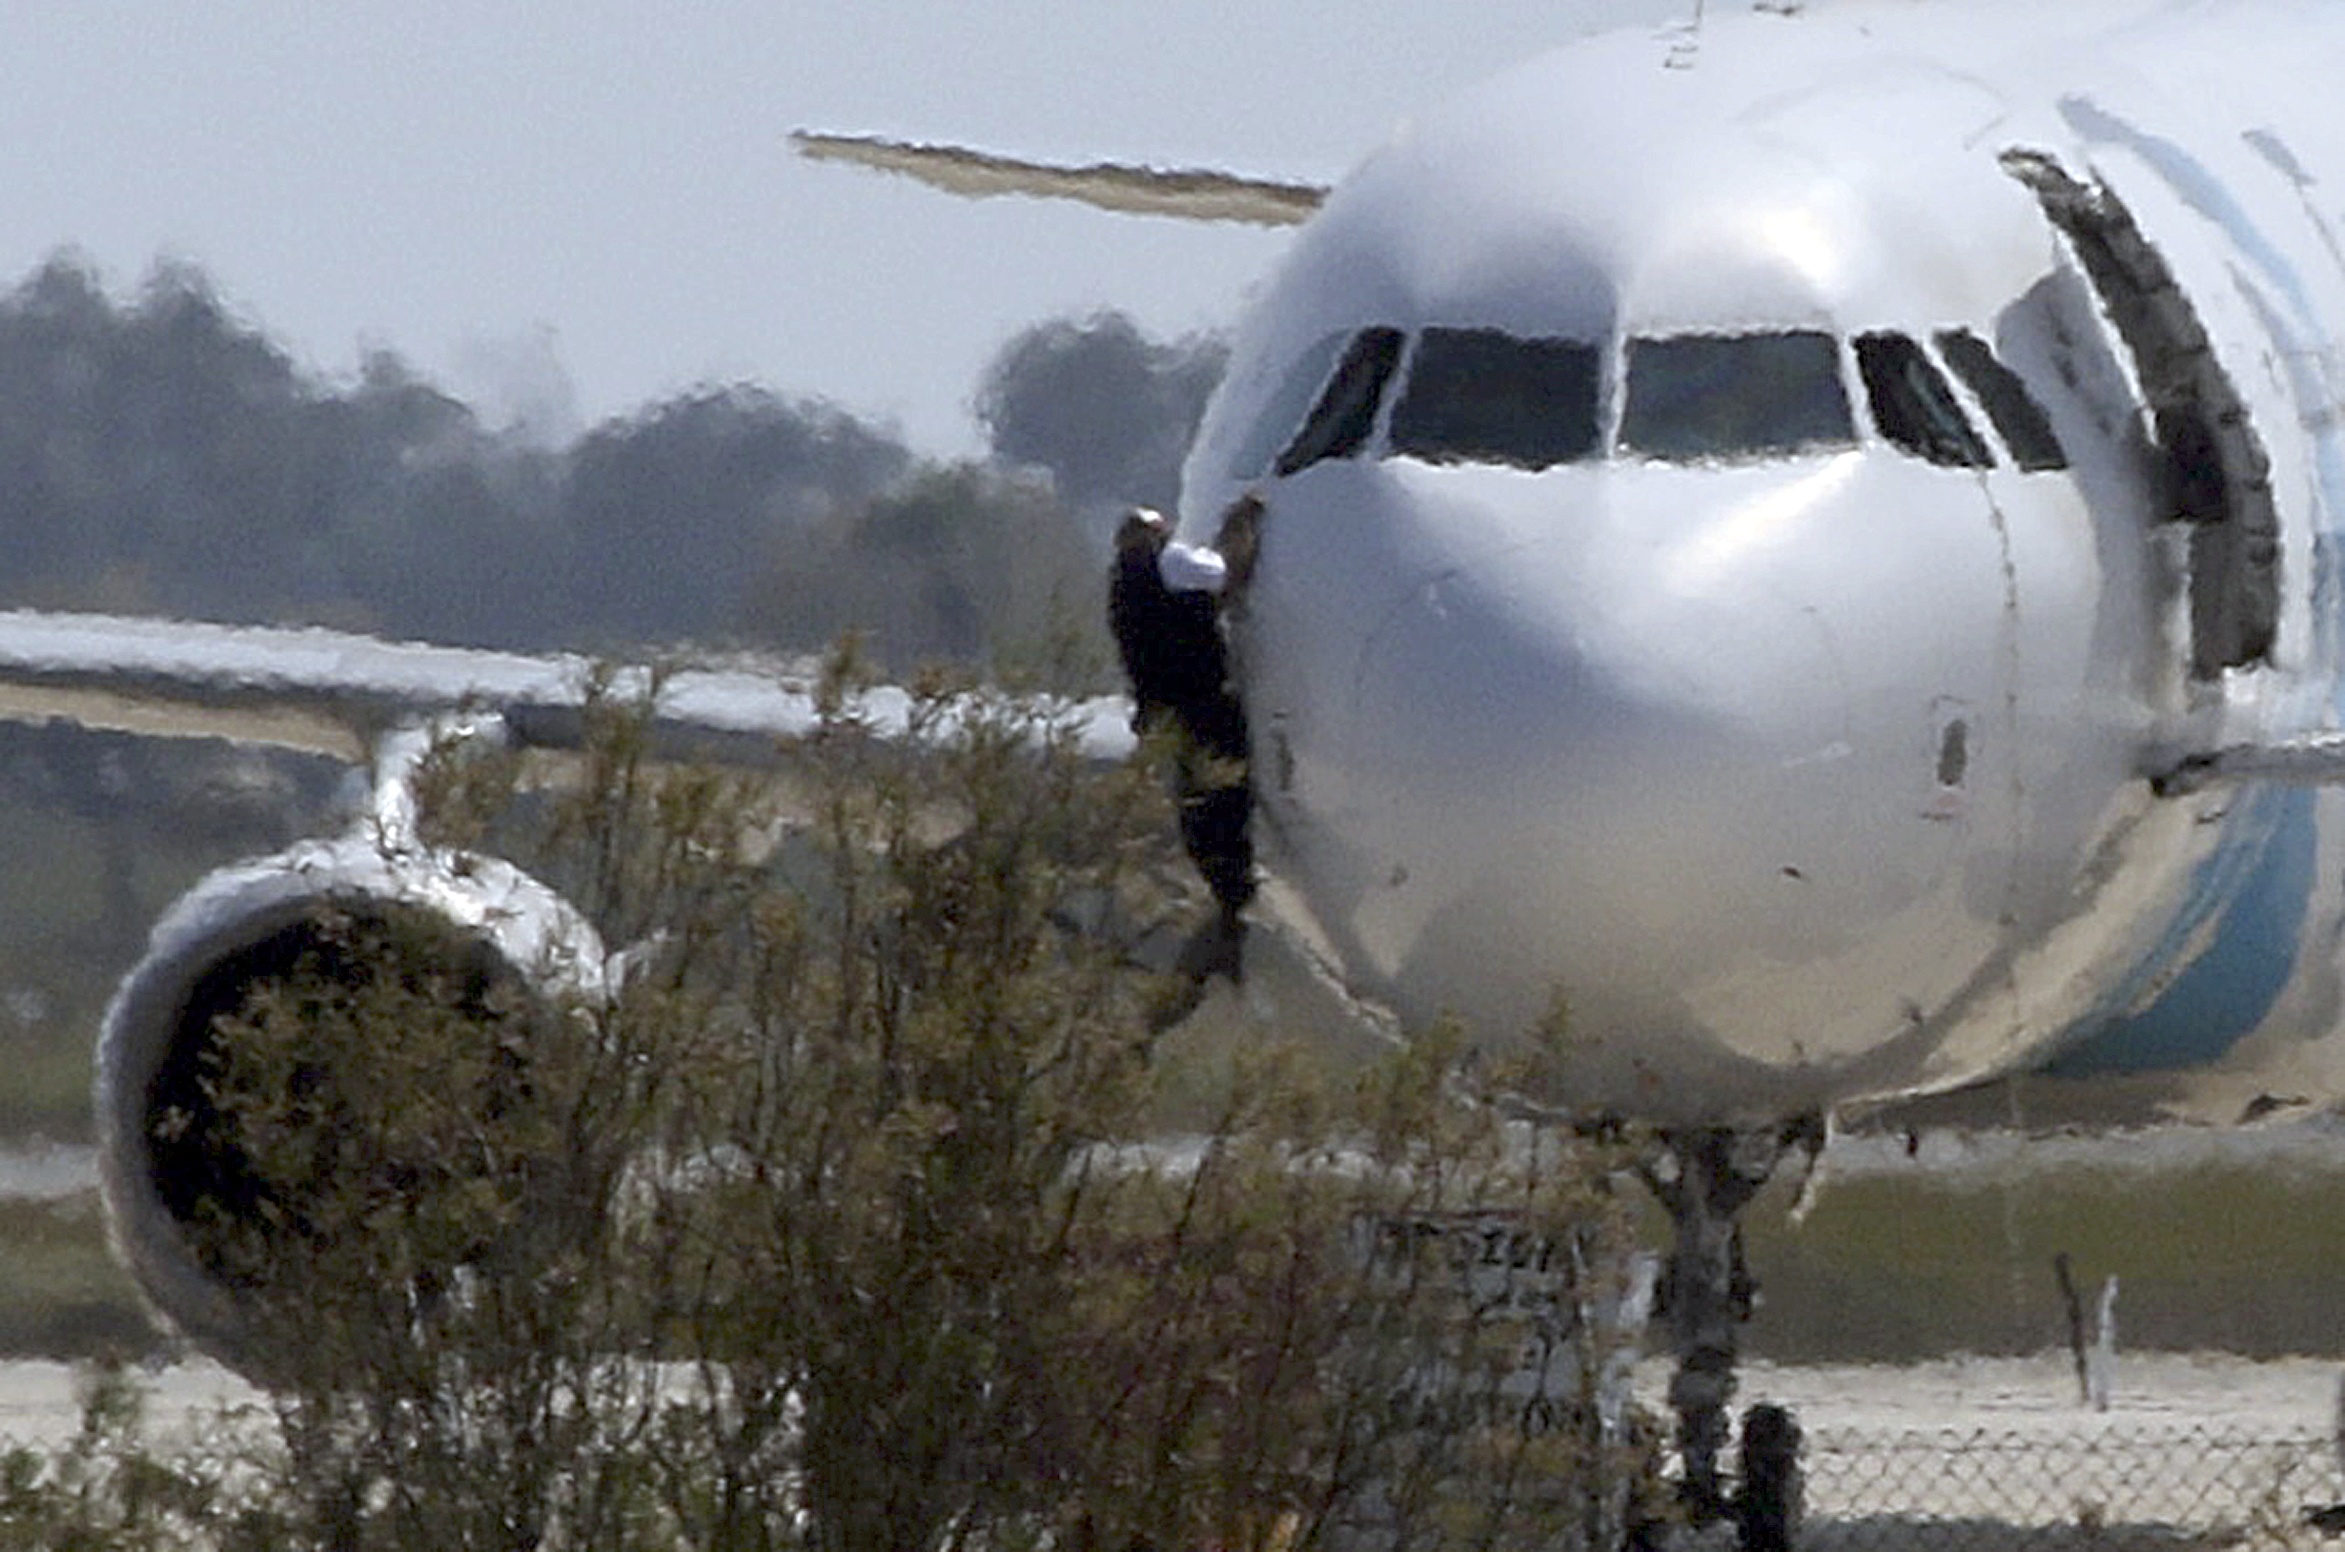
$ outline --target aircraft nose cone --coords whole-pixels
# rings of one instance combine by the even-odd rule
[[[1287,525],[1321,569],[1264,565],[1253,646],[1258,783],[1270,838],[1359,987],[1417,1023],[1453,1013],[1494,1044],[1522,1038],[1561,1000],[1573,1042],[1609,1045],[1574,1100],[1655,1110],[1640,1074],[1670,1072],[1706,1097],[1749,1095],[1753,1110],[1803,1101],[1802,1071],[1858,1058],[1906,1027],[1908,1007],[1936,1005],[1970,972],[2006,859],[1954,810],[1933,816],[1943,761],[1976,793],[1996,747],[1981,727],[1998,614],[1957,593],[1944,629],[1898,625],[1914,580],[1870,571],[1837,530],[1878,516],[1836,464],[1614,486],[1603,476],[1514,486],[1435,470],[1380,508],[1365,478]],[[1947,697],[1912,693],[1917,658],[1946,664]]]
[[[1379,630],[1361,655],[1346,764],[1363,817],[1393,853],[1381,884],[1364,895],[1357,919],[1370,956],[1396,970],[1454,936],[1460,953],[1519,959],[1523,980],[1548,979],[1565,998],[1585,1000],[1596,986],[1649,1003],[1672,1002],[1706,963],[1750,953],[1789,953],[1809,923],[1797,887],[1825,869],[1848,761],[1845,694],[1827,629],[1816,615],[1770,600],[1707,601],[1627,595],[1561,598],[1535,551],[1503,578],[1429,580]]]

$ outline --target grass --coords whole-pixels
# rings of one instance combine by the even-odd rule
[[[2155,1175],[2068,1168],[2007,1188],[1951,1185],[1924,1177],[1867,1177],[1831,1182],[1804,1226],[1788,1222],[1789,1192],[1770,1190],[1749,1218],[1750,1257],[1765,1297],[1748,1339],[1753,1354],[1788,1362],[1911,1361],[1952,1352],[2023,1353],[2058,1347],[2067,1337],[2052,1257],[2065,1250],[2089,1300],[2108,1274],[2122,1279],[2118,1311],[2122,1346],[2182,1351],[2219,1350],[2254,1357],[2345,1354],[2336,1290],[2345,1282],[2345,1169],[2211,1167]],[[163,1339],[110,1254],[95,1192],[49,1201],[0,1201],[0,1355],[70,1358],[152,1353]],[[1643,1242],[1662,1245],[1662,1225],[1653,1213]]]
[[[132,1283],[110,1255],[102,1213],[94,1191],[48,1201],[0,1201],[0,1241],[8,1250],[0,1260],[0,1356],[65,1358],[139,1357],[158,1351],[165,1339],[145,1310]]]
[[[1771,1191],[1750,1217],[1748,1252],[1767,1299],[1749,1334],[1752,1351],[1785,1361],[1905,1361],[1952,1352],[2024,1353],[2062,1346],[2067,1340],[2065,1309],[2052,1267],[2064,1251],[2089,1302],[2109,1275],[2120,1278],[2117,1318],[2121,1346],[2175,1351],[2218,1350],[2255,1358],[2345,1354],[2345,1322],[2338,1319],[2337,1289],[2345,1282],[2345,1165],[2273,1164],[2130,1170],[2070,1166],[1994,1185],[1968,1184],[1922,1174],[1871,1176],[1829,1182],[1803,1226],[1788,1222],[1789,1191]]]

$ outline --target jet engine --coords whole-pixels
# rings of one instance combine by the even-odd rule
[[[252,1261],[222,1253],[221,1226],[299,1253],[316,1224],[303,1222],[302,1199],[248,1152],[222,1104],[230,1031],[272,1014],[300,1047],[303,1011],[321,986],[428,988],[464,1029],[491,1041],[503,1076],[475,1087],[526,1086],[529,1053],[548,1039],[577,1038],[575,1011],[602,996],[606,959],[596,930],[555,892],[502,860],[400,844],[363,825],[356,833],[213,872],[158,921],[144,956],[115,992],[99,1034],[95,1100],[102,1182],[117,1250],[152,1303],[201,1348],[257,1377],[274,1367],[258,1318],[269,1288]],[[288,1099],[319,1119],[336,1115],[332,1057],[285,1056]],[[374,1153],[369,1169],[388,1178],[444,1178],[466,1162],[409,1142],[403,1146],[435,1157]],[[348,1138],[324,1137],[323,1168],[350,1168]],[[493,1125],[496,1096],[466,1094]]]

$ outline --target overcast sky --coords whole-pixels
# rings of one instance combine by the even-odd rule
[[[366,347],[390,347],[500,420],[520,414],[557,434],[704,382],[740,380],[831,398],[938,454],[976,448],[967,397],[986,357],[1026,322],[1119,305],[1160,335],[1226,323],[1281,250],[1284,234],[1119,217],[1025,200],[963,203],[901,180],[794,160],[784,137],[799,126],[954,141],[1055,160],[1125,159],[1326,180],[1338,176],[1407,113],[1541,47],[1602,26],[1684,24],[1694,0],[981,0],[335,0],[113,0],[98,6],[12,4],[0,21],[0,279],[10,286],[60,246],[82,250],[119,292],[132,290],[160,255],[199,262],[234,306],[318,372],[347,377]],[[1749,0],[1709,0],[1713,19]]]

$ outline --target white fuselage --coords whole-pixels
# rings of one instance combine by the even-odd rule
[[[2345,181],[2345,9],[2229,2],[2104,14],[1950,6],[1750,18],[1685,41],[1623,34],[1541,58],[1403,131],[1330,197],[1245,328],[1188,468],[1181,536],[1210,543],[1235,495],[1263,496],[1260,558],[1230,612],[1253,737],[1258,839],[1283,884],[1270,894],[1326,941],[1355,989],[1417,1022],[1452,1013],[1492,1044],[1525,1036],[1563,1008],[1548,1099],[1681,1120],[1728,1120],[1928,1091],[2063,1057],[2079,1069],[2193,1065],[2332,1030],[2338,1001],[2340,802],[2273,788],[2158,796],[2147,777],[2227,740],[2277,740],[2331,723],[2338,655],[2333,543],[2345,502],[2334,325],[2345,320]],[[2186,299],[2186,316],[2213,351],[2201,421],[2253,424],[2252,449],[2215,469],[2151,411],[2159,386],[2098,273],[2003,158],[2028,151],[2115,197]],[[2277,520],[2220,582],[2202,536],[2259,509]],[[2235,504],[2181,514],[2166,465],[2197,469]]]

